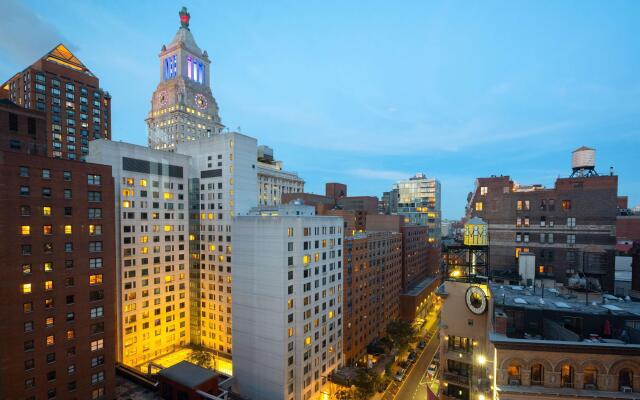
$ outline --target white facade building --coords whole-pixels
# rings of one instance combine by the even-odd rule
[[[294,204],[256,208],[247,215],[235,217],[232,239],[234,253],[233,278],[233,372],[239,393],[252,399],[295,400],[319,399],[328,388],[327,377],[342,364],[342,235],[343,220],[339,217],[315,216],[314,207]]]
[[[428,226],[430,240],[440,240],[441,236],[441,183],[436,179],[427,177],[422,173],[418,173],[409,179],[397,182],[394,186],[394,190],[398,190],[397,210],[397,214],[404,215],[407,220],[412,224]]]
[[[273,149],[267,146],[262,145],[258,147],[257,161],[258,173],[258,200],[257,204],[260,206],[275,206],[282,203],[282,195],[288,193],[300,193],[304,192],[304,180],[299,177],[296,173],[283,170],[282,162],[274,160]]]
[[[90,151],[86,161],[95,163],[111,165],[115,186],[117,269],[117,309],[118,313],[117,344],[117,360],[129,366],[139,366],[155,358],[171,352],[190,342],[189,322],[188,225],[188,191],[189,157],[182,155],[159,151],[136,145],[101,139],[89,142]]]
[[[232,322],[231,318],[232,302],[232,267],[234,260],[231,238],[234,215],[247,212],[256,205],[257,192],[256,163],[257,142],[255,138],[232,132],[219,134],[212,137],[195,141],[179,143],[176,148],[176,153],[190,156],[189,188],[191,201],[189,216],[192,260],[190,264],[192,304],[192,341],[214,350],[219,354],[230,356],[232,352]]]

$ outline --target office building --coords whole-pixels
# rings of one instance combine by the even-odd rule
[[[546,188],[540,185],[525,185],[517,184],[507,176],[497,176],[477,179],[475,190],[471,196],[467,208],[467,217],[477,216],[489,223],[491,262],[491,272],[493,277],[517,278],[517,266],[519,254],[524,251],[535,254],[536,279],[550,279],[567,284],[574,275],[589,277],[589,285],[599,286],[613,292],[614,266],[614,252],[616,243],[617,201],[618,178],[614,175],[603,176],[595,174],[595,153],[592,149],[582,148],[574,152],[574,171],[579,171],[568,178],[558,178],[553,188]],[[591,173],[579,173],[581,168]],[[585,153],[588,159],[584,161]]]
[[[235,217],[232,238],[234,253],[233,278],[233,373],[238,392],[245,397],[268,400],[321,399],[327,396],[327,377],[342,365],[343,318],[342,307],[342,221],[339,217],[316,216],[313,207],[293,204],[270,208],[258,208],[246,215]]]
[[[137,367],[180,348],[190,342],[189,281],[189,230],[188,207],[190,158],[184,155],[169,153],[127,143],[98,140],[90,143],[89,161],[112,166],[116,209],[115,228],[117,278],[116,276],[118,321],[117,342],[117,360],[125,365]]]
[[[113,225],[114,215],[113,183],[110,166],[49,158],[47,154],[48,117],[46,113],[20,107],[7,100],[0,100],[0,172],[3,184],[0,190],[0,225],[4,234],[0,251],[4,264],[0,272],[0,389],[0,399],[113,399],[115,384],[115,249]]]
[[[275,206],[282,203],[282,196],[285,194],[296,194],[304,192],[304,180],[299,177],[296,173],[283,170],[282,161],[275,161],[274,156],[273,149],[267,146],[262,145],[258,147],[257,167],[258,185],[258,191],[259,195],[257,204],[260,206]]]
[[[150,111],[146,120],[148,128],[149,147],[160,150],[174,151],[176,143],[210,137],[221,132],[224,127],[221,123],[218,113],[218,105],[211,91],[210,68],[211,62],[207,53],[199,48],[189,28],[190,15],[184,6],[179,14],[180,18],[180,27],[172,41],[167,45],[163,45],[159,54],[160,64],[160,82],[152,95]]]
[[[394,186],[394,190],[390,192],[387,198],[391,208],[395,205],[395,200],[392,199],[394,193],[397,189],[397,208],[396,213],[405,217],[410,224],[427,226],[429,238],[433,241],[439,241],[441,236],[441,186],[439,181],[434,178],[428,178],[423,173],[419,173],[408,179],[397,182]]]
[[[2,84],[2,88],[6,90],[11,101],[25,108],[45,112],[47,128],[48,155],[57,158],[85,161],[88,153],[88,142],[98,138],[111,139],[111,98],[109,93],[100,88],[98,77],[93,73],[63,44],[59,44],[37,61]]]

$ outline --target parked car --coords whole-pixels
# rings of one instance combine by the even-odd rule
[[[437,366],[435,363],[431,363],[428,368],[427,371],[428,375],[430,378],[434,378],[436,374],[437,370]]]
[[[396,381],[400,382],[404,379],[406,371],[405,369],[401,368],[400,368],[395,375],[394,378]]]
[[[418,344],[418,348],[420,349],[424,349],[426,346],[426,342],[424,341],[420,341]]]
[[[412,351],[412,352],[409,353],[407,360],[411,362],[415,362],[415,361],[417,357],[416,353]]]

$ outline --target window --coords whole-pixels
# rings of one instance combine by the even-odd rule
[[[88,177],[88,184],[91,185],[100,185],[101,183],[101,176],[99,175],[93,174],[89,174]]]
[[[68,235],[72,234],[72,225],[64,225],[64,232],[67,236]]]
[[[47,292],[48,291],[53,289],[53,281],[49,280],[48,280],[44,282],[44,288]]]
[[[24,294],[28,294],[32,292],[32,284],[30,283],[25,283],[21,285],[23,295]]]
[[[573,387],[574,377],[574,370],[572,366],[568,364],[563,364],[561,368],[561,383],[562,387],[569,387],[569,388]]]
[[[480,194],[482,195],[486,195],[488,192],[488,187],[484,186],[482,187],[480,187]]]
[[[91,381],[93,385],[94,384],[104,381],[104,373],[105,372],[101,371],[93,374],[92,375]]]
[[[64,189],[63,195],[64,199],[71,199],[72,197],[72,190],[70,189]]]
[[[54,335],[50,335],[46,336],[46,344],[47,346],[51,346],[55,344],[55,339]]]
[[[103,339],[99,339],[91,342],[90,347],[91,351],[97,351],[103,349],[104,345],[104,341]]]
[[[20,215],[23,216],[30,216],[31,214],[31,210],[30,206],[25,205],[20,207]]]
[[[583,371],[583,376],[584,388],[587,389],[596,389],[597,387],[597,369],[594,367],[585,367]]]
[[[29,321],[24,323],[24,332],[27,333],[32,332],[33,330],[33,321]]]
[[[51,262],[44,262],[43,264],[43,268],[45,272],[49,272],[53,271],[53,263]]]
[[[475,205],[475,210],[478,211],[482,211],[483,209],[483,203],[481,202],[476,202]]]
[[[89,208],[88,211],[88,216],[91,220],[92,219],[102,218],[102,209],[100,208]]]
[[[570,227],[575,227],[576,225],[576,218],[574,217],[568,217],[567,220],[567,226]]]
[[[290,226],[287,230],[287,235],[288,237],[292,237],[293,235],[293,228],[291,227]]]
[[[43,206],[43,210],[42,212],[43,216],[51,216],[51,207],[49,206]]]
[[[63,171],[63,177],[64,181],[71,181],[72,177],[72,175],[71,171]]]
[[[24,166],[20,166],[22,167],[19,167],[19,176],[22,177],[29,177],[29,167]]]
[[[95,191],[92,191],[88,192],[88,201],[93,202],[100,202],[101,200],[101,192]]]
[[[43,188],[42,189],[42,196],[45,198],[50,198],[52,194],[51,188],[45,187]]]
[[[52,235],[53,232],[52,225],[43,225],[43,234],[46,235]]]
[[[100,241],[96,241],[94,242],[89,242],[89,252],[101,252],[102,250],[102,242]]]
[[[521,382],[520,377],[521,379],[520,370],[520,366],[514,365],[510,365],[507,370],[509,381],[509,385],[520,385]]]
[[[97,269],[102,268],[103,264],[103,259],[101,258],[90,258],[89,261],[89,268],[92,269]]]
[[[103,307],[101,306],[97,307],[95,307],[90,309],[90,315],[91,319],[93,319],[98,318],[103,316]]]
[[[575,244],[575,241],[576,239],[574,234],[570,234],[568,235],[567,236],[567,244]]]
[[[91,367],[96,367],[104,364],[104,356],[102,355],[98,355],[100,356],[93,357],[91,361]]]
[[[30,194],[30,190],[29,186],[21,186],[20,189],[20,195],[23,196],[29,196]]]
[[[32,270],[31,264],[23,264],[22,267],[23,275],[27,275],[31,274]]]
[[[571,200],[562,200],[562,209],[566,210],[570,210],[571,208]]]
[[[30,235],[30,226],[28,225],[22,225],[21,228],[21,235],[25,236]]]
[[[93,285],[102,284],[103,280],[103,276],[104,275],[100,274],[89,275],[89,281],[90,285]]]
[[[51,179],[51,170],[49,169],[43,169],[42,172],[42,179],[46,179],[47,180]]]

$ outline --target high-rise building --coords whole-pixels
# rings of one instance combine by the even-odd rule
[[[475,190],[471,196],[467,208],[468,217],[478,216],[489,224],[489,231],[492,275],[496,278],[502,275],[506,278],[518,278],[517,268],[520,251],[535,254],[535,276],[539,279],[550,279],[567,284],[573,275],[582,274],[594,279],[589,284],[600,284],[604,289],[613,291],[614,264],[614,252],[616,241],[617,198],[618,178],[614,175],[602,176],[592,173],[557,179],[553,188],[546,188],[540,185],[518,185],[507,176],[496,176],[477,179]]]
[[[257,173],[258,179],[258,205],[273,206],[278,205],[282,203],[282,196],[286,194],[304,193],[304,180],[299,177],[296,173],[283,170],[282,161],[276,161],[273,155],[273,151],[270,147],[262,145],[258,147]]]
[[[114,218],[115,228],[117,271],[118,348],[116,353],[118,361],[134,367],[176,350],[190,342],[189,277],[189,156],[169,153],[127,143],[98,140],[90,143],[89,161],[111,165],[115,186],[111,195],[115,194],[116,214]]]
[[[0,100],[0,174],[2,181],[0,192],[0,224],[3,233],[0,254],[4,263],[0,273],[0,399],[113,399],[115,386],[115,251],[113,183],[110,166],[47,158],[48,122],[46,113],[19,107],[7,100]]]
[[[313,207],[293,204],[270,208],[258,208],[248,215],[236,217],[232,237],[234,249],[233,284],[233,374],[240,394],[249,398],[281,400],[320,399],[327,395],[328,376],[342,365],[342,332],[343,328],[342,297],[342,219],[337,217],[316,216]]]
[[[371,231],[345,235],[344,242],[344,350],[345,364],[361,361],[364,365],[367,346],[377,338],[382,337],[389,322],[399,318],[399,306],[401,289],[402,253],[402,236],[399,232],[387,231]]]
[[[59,44],[37,61],[1,85],[6,90],[11,101],[26,108],[45,112],[47,121],[48,143],[48,155],[57,158],[85,161],[88,153],[88,141],[101,138],[111,139],[111,98],[109,93],[100,88],[99,79],[63,44]]]
[[[176,152],[190,157],[189,191],[190,197],[189,217],[191,246],[191,261],[190,266],[192,302],[191,306],[192,318],[191,323],[192,341],[214,350],[219,355],[232,356],[232,276],[235,263],[234,250],[231,241],[235,216],[246,213],[257,204],[257,186],[256,161],[257,143],[256,139],[234,132],[217,135],[196,141],[183,142],[177,145]]]
[[[441,236],[441,186],[439,181],[434,178],[427,178],[423,173],[419,173],[407,180],[397,182],[394,186],[394,190],[389,193],[388,199],[390,206],[393,205],[393,194],[396,189],[398,194],[397,201],[397,208],[396,213],[404,216],[411,224],[427,226],[429,238],[434,241],[439,241]]]
[[[189,27],[190,15],[184,6],[180,12],[180,28],[171,42],[163,46],[159,55],[160,63],[160,81],[151,99],[151,109],[146,120],[148,128],[149,148],[173,151],[178,143],[208,137],[220,133],[223,129],[218,112],[218,106],[211,90],[210,69],[210,60],[206,51],[202,51],[196,43]]]

